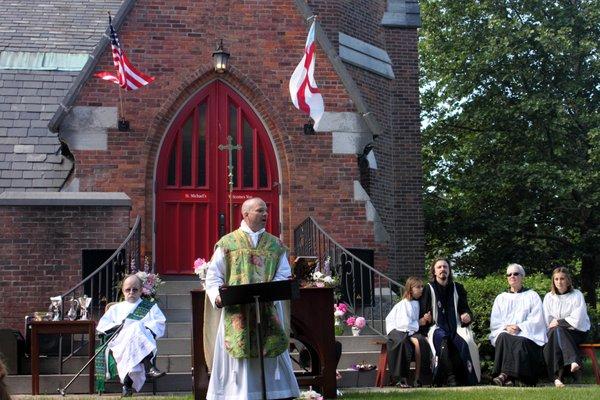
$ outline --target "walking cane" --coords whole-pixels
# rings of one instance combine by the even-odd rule
[[[107,340],[104,344],[100,346],[96,352],[86,363],[72,379],[68,382],[66,386],[62,388],[58,388],[57,391],[64,397],[68,388],[81,374],[98,355],[101,352],[105,350],[107,346],[112,340],[120,331],[124,327],[125,320],[118,326],[118,327],[115,331]]]

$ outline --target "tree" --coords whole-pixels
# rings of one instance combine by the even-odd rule
[[[428,253],[440,251],[454,255],[458,269],[480,276],[502,269],[510,262],[521,262],[528,270],[549,273],[557,265],[570,266],[579,277],[588,302],[595,306],[600,263],[600,66],[600,0],[421,0],[423,26],[420,40],[422,108],[426,126],[423,132],[426,228]]]

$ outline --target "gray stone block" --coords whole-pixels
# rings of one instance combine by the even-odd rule
[[[33,186],[32,181],[31,179],[12,179],[11,182],[11,187],[16,188],[30,188]]]
[[[373,141],[373,135],[369,132],[340,132],[334,131],[332,134],[332,150],[333,154],[362,154],[365,146]]]
[[[19,170],[2,170],[4,171],[0,171],[0,177],[3,178],[12,178],[10,179],[18,178],[22,178],[23,176],[23,171]]]
[[[14,145],[14,153],[33,153],[34,151],[34,145],[16,144],[18,145]]]
[[[23,171],[23,178],[28,179],[39,179],[44,177],[44,172],[42,171]]]
[[[25,145],[31,145],[38,144],[39,142],[39,138],[35,137],[21,137],[23,138],[18,138],[18,144]]]
[[[417,28],[421,26],[420,12],[419,5],[417,0],[388,0],[387,10],[384,14],[381,23],[383,26],[390,27]]]
[[[31,155],[27,155],[27,157],[26,161],[29,162],[42,162],[46,160],[47,156],[46,154],[29,154]]]
[[[13,128],[7,128],[7,135],[10,136],[16,136],[14,137],[23,136],[23,137],[27,136],[28,128],[24,127],[15,127]]]
[[[20,120],[15,120],[13,126],[16,127],[23,127],[27,128],[31,125],[31,121],[30,120],[22,119],[18,119]]]
[[[14,162],[12,168],[15,170],[31,170],[32,168],[32,163],[26,162]]]
[[[368,132],[369,130],[366,124],[360,114],[352,112],[325,112],[317,125],[315,125],[315,131],[322,132],[331,132],[335,131],[344,132]]]

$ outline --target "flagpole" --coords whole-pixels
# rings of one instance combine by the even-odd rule
[[[119,103],[120,111],[119,120],[124,121],[125,121],[124,108],[123,94],[122,93],[123,90],[120,86],[118,90],[119,96]]]

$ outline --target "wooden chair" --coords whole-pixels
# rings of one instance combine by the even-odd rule
[[[386,382],[387,358],[387,341],[378,340],[373,343],[381,346],[377,366],[377,371],[375,383],[375,386],[380,387],[385,386]]]
[[[596,384],[600,385],[600,370],[596,356],[595,352],[600,348],[600,343],[589,343],[587,344],[579,344],[579,348],[583,356],[589,357],[592,362],[592,368],[595,378]]]

